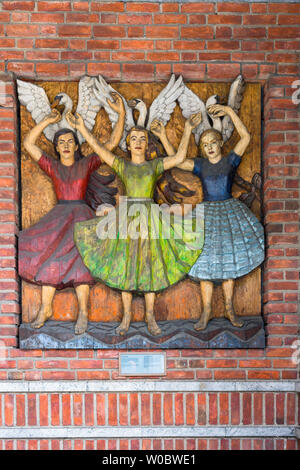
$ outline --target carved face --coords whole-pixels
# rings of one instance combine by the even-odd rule
[[[76,145],[73,134],[72,133],[68,133],[61,135],[58,139],[56,148],[61,157],[59,158],[68,159],[73,159],[74,157],[75,152],[78,148],[78,145]]]
[[[204,156],[213,161],[216,159],[220,158],[222,156],[221,151],[221,150],[223,143],[215,132],[210,132],[206,134],[201,138],[200,145],[201,149],[204,154]]]
[[[132,154],[141,155],[145,155],[146,150],[148,145],[148,137],[146,131],[140,130],[132,130],[130,133],[129,138],[128,149],[131,153]]]

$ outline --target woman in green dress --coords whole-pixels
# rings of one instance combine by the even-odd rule
[[[146,130],[137,126],[131,129],[127,137],[127,144],[131,157],[131,162],[116,156],[102,146],[87,130],[80,115],[73,116],[70,112],[67,116],[69,124],[79,130],[94,151],[112,168],[122,181],[125,187],[127,197],[123,198],[116,211],[112,210],[109,214],[75,225],[74,236],[75,242],[83,260],[94,278],[103,282],[109,286],[122,291],[123,319],[116,331],[118,335],[124,335],[130,327],[132,297],[133,293],[144,293],[146,308],[145,320],[150,334],[159,335],[161,331],[155,320],[154,313],[155,292],[160,291],[174,284],[183,278],[201,253],[204,239],[203,220],[202,213],[196,220],[189,218],[190,225],[186,220],[178,222],[177,215],[172,215],[169,236],[165,236],[159,211],[153,209],[160,207],[153,202],[153,195],[156,181],[163,172],[182,163],[186,156],[190,136],[193,128],[201,123],[201,113],[193,116],[185,122],[184,132],[177,153],[173,156],[146,161],[145,156],[148,144],[148,135]],[[136,231],[137,225],[141,231]]]

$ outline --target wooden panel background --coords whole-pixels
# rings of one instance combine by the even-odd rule
[[[35,223],[55,205],[56,200],[51,181],[23,149],[23,137],[34,124],[30,114],[22,105],[20,114],[21,122],[21,165],[22,197],[22,229],[27,228]],[[261,137],[261,93],[260,84],[247,83],[239,115],[251,134],[251,141],[237,172],[247,181],[251,181],[253,175],[260,171]],[[155,307],[156,319],[163,320],[198,318],[201,311],[201,298],[199,284],[187,279],[157,295]],[[238,315],[261,315],[261,270],[258,268],[236,282],[234,302]],[[91,288],[89,321],[117,321],[121,319],[121,294],[100,283]],[[165,85],[161,83],[115,83],[113,87],[127,99],[140,98],[149,106]],[[78,312],[76,296],[74,290],[70,288],[56,293],[54,300],[54,319],[65,321],[75,320]],[[35,318],[41,301],[41,287],[22,281],[22,322],[30,322]],[[204,102],[211,94],[219,94],[221,104],[226,102],[230,85],[226,83],[189,83],[188,85]],[[36,82],[37,85],[43,86],[51,102],[57,93],[66,91],[72,99],[76,110],[78,82]],[[175,169],[171,171],[175,178],[196,192],[193,197],[186,198],[184,202],[194,204],[202,201],[202,190],[198,178],[189,173]],[[168,137],[176,148],[178,145],[183,131],[184,121],[178,104],[167,127]],[[105,111],[101,110],[97,117],[94,133],[100,141],[106,141],[111,130],[111,126]],[[221,286],[217,286],[214,292],[213,307],[214,317],[222,317],[224,313]],[[133,321],[142,321],[144,313],[144,302],[142,297],[137,296],[133,303]],[[53,145],[42,135],[37,144],[49,154],[54,156]],[[229,141],[224,147],[224,154],[233,148],[238,139],[236,130]],[[187,155],[191,158],[197,156],[197,148],[192,137]],[[260,206],[256,201],[251,208],[259,218],[260,214]],[[117,179],[112,185],[118,187],[119,193],[123,193],[122,184]],[[98,172],[106,174],[111,170],[104,164]],[[90,149],[84,143],[82,152],[89,155]],[[242,191],[234,186],[234,196],[238,197]],[[117,154],[124,155],[122,151],[118,149]]]

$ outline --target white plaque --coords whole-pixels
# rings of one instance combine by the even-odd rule
[[[132,352],[128,353],[119,353],[119,374],[129,376],[143,376],[166,375],[166,353],[135,353]]]

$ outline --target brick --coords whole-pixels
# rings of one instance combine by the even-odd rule
[[[265,38],[266,36],[266,28],[258,27],[257,28],[251,27],[246,27],[248,28],[242,27],[236,27],[233,32],[233,37],[236,38],[244,39],[253,38],[258,38],[256,39]]]
[[[243,18],[243,24],[248,25],[269,25],[276,24],[276,15],[244,15]]]
[[[163,53],[157,52],[152,52],[147,54],[147,59],[152,62],[157,62],[164,61],[162,62],[175,61],[179,61],[179,54],[176,52],[161,52]]]
[[[109,393],[108,396],[108,425],[113,426],[117,425],[118,424],[117,413],[117,395],[115,394]]]
[[[173,398],[172,394],[168,393],[165,393],[163,397],[163,406],[164,420],[164,424],[167,425],[172,425],[174,424],[173,411]]]
[[[145,50],[154,49],[154,41],[148,40],[123,40],[121,46],[123,50],[130,49],[132,50],[137,49],[137,50],[142,49],[143,51]],[[116,48],[120,47],[119,46],[117,41],[117,47],[114,48]]]
[[[87,41],[87,48],[88,50],[93,49],[93,50],[98,49],[109,49],[107,50],[115,49],[119,49],[119,41],[117,40],[89,40],[91,41]],[[128,47],[126,48],[130,48],[132,47]]]
[[[143,426],[147,425],[147,426],[151,425],[151,414],[150,409],[151,411],[150,404],[150,394],[142,393],[141,396],[141,425]]]
[[[270,39],[289,38],[295,38],[295,39],[299,38],[300,34],[300,28],[298,27],[269,27],[268,32],[268,36]]]
[[[161,415],[161,394],[156,394],[155,392],[152,397],[152,401],[153,417],[153,425],[160,425],[162,424]]]
[[[51,394],[50,398],[51,414],[51,425],[54,426],[58,426],[60,423],[60,413],[59,398],[59,394]]]
[[[205,41],[174,41],[174,49],[185,50],[201,50],[205,48]]]
[[[178,38],[179,34],[178,31],[178,27],[172,26],[147,26],[145,27],[146,37],[149,38]],[[185,36],[184,36],[182,31],[182,37],[187,37]]]
[[[151,64],[123,64],[123,77],[129,79],[134,79],[149,78],[153,78],[154,74],[154,66]]]
[[[106,3],[102,2],[98,3],[93,2],[91,5],[91,11],[99,11],[104,12],[102,11],[117,12],[123,12],[124,10],[124,2],[118,2]]]
[[[145,60],[145,53],[143,52],[126,52],[120,51],[122,52],[118,52],[112,53],[112,60],[121,61],[138,61]],[[149,56],[149,60],[153,60],[150,58]]]
[[[175,425],[177,426],[184,425],[184,418],[183,399],[183,394],[181,393],[176,393],[174,397],[175,420]]]
[[[58,26],[58,32],[59,36],[64,37],[86,37],[90,38],[92,29],[91,26],[84,25],[80,25],[76,24],[76,26],[74,25],[66,25]],[[101,27],[94,27],[94,36],[98,36],[97,31],[95,31],[98,28],[103,28]]]
[[[66,64],[60,64],[59,70],[56,63],[52,63],[46,62],[44,63],[37,63],[35,67],[36,67],[36,72],[41,75],[52,77],[63,76],[67,76],[68,74],[68,65]]]
[[[118,20],[119,24],[134,25],[140,25],[152,24],[152,17],[151,15],[143,14],[144,15],[138,14],[140,15],[119,15]]]
[[[187,39],[195,39],[199,38],[208,39],[212,39],[214,36],[214,32],[212,27],[210,26],[194,27],[196,26],[190,27],[188,26],[184,27],[184,25],[181,29],[181,37]]]
[[[99,426],[103,426],[106,424],[106,420],[105,419],[106,415],[105,410],[106,412],[105,401],[105,395],[101,394],[96,394],[96,409],[97,425]]]
[[[122,26],[104,26],[100,25],[102,26],[95,26],[93,27],[94,37],[100,37],[117,38],[121,38],[126,37],[126,32],[124,27]],[[87,35],[90,36],[90,34]],[[77,27],[76,30],[77,32]]]
[[[187,22],[187,18],[186,15],[181,15],[177,14],[171,15],[173,14],[160,14],[158,15],[154,15],[154,24],[184,24]]]
[[[208,64],[207,67],[207,74],[209,78],[221,79],[228,78],[235,78],[240,72],[240,65],[238,64],[228,64],[224,70],[224,64]]]
[[[189,425],[195,425],[195,398],[194,394],[190,393],[186,395],[186,411],[185,409],[186,415],[186,424]]]
[[[209,424],[212,425],[216,425],[218,422],[218,397],[216,393],[211,393],[209,396]]]
[[[214,12],[214,4],[212,3],[202,3],[198,2],[200,3],[190,3],[182,4],[181,8],[181,12],[184,13],[210,13]]]
[[[73,395],[73,420],[75,427],[76,425],[81,426],[83,423],[83,399],[82,395],[78,393]]]
[[[36,395],[31,393],[27,395],[27,399],[28,417],[28,426],[36,426],[37,424],[37,419],[36,400]]]
[[[53,14],[45,13],[32,13],[31,18],[31,22],[36,23],[64,23],[64,14],[62,13],[51,13]]]
[[[209,41],[208,39],[207,44],[207,49],[210,50],[222,50],[227,51],[232,50],[239,49],[240,45],[239,46],[239,41],[234,40],[214,41],[216,40]]]
[[[65,2],[59,1],[61,2],[51,1],[47,1],[49,2],[43,1],[39,1],[37,5],[38,7],[38,11],[70,11],[71,9],[71,2]]]
[[[117,24],[117,16],[114,14],[110,14],[111,13],[107,14],[102,14],[101,17],[101,24]]]
[[[220,3],[217,5],[218,9],[218,12],[223,12],[228,13],[226,12],[241,13],[245,13],[249,12],[249,4],[245,3],[227,2],[223,2],[225,3]]]
[[[269,12],[274,13],[300,13],[300,5],[298,4],[294,4],[276,3],[270,3],[269,8]]]
[[[190,15],[189,20],[189,24],[204,24],[206,23],[206,19],[205,15]]]
[[[241,24],[242,20],[242,17],[239,15],[208,15],[208,24],[232,24],[236,25],[237,24]]]
[[[8,25],[6,26],[7,36],[12,37],[21,37],[25,36],[26,37],[37,37],[39,34],[39,26],[37,25],[19,24],[15,24],[13,25]]]
[[[138,37],[138,38],[142,37],[143,39],[144,35],[144,28],[139,26],[129,26],[127,30],[127,34],[128,38]]]
[[[252,422],[252,415],[251,417],[252,409],[252,394],[250,393],[245,393],[243,394],[242,407],[242,421],[243,425],[250,425]]]
[[[18,10],[33,11],[35,6],[35,2],[33,1],[3,1],[2,4],[2,9],[5,10]]]
[[[181,74],[187,79],[191,79],[200,80],[204,78],[205,76],[205,64],[174,64],[173,69],[174,73],[177,74]]]
[[[78,22],[79,23],[99,23],[99,15],[97,14],[87,14],[79,13],[75,12],[77,13],[67,13],[66,18],[67,22],[71,23],[75,23],[77,27]]]
[[[139,12],[137,13],[144,12],[158,12],[159,10],[159,5],[156,3],[140,3],[136,2],[134,3],[128,3],[126,6],[126,11],[129,12]]]
[[[131,393],[130,396],[130,425],[139,425],[139,401],[138,394],[136,393]]]
[[[39,397],[39,425],[42,426],[47,426],[49,425],[48,416],[48,395],[46,394],[41,394]]]
[[[90,393],[86,393],[84,397],[85,418],[85,425],[88,426],[94,426],[94,394]]]

